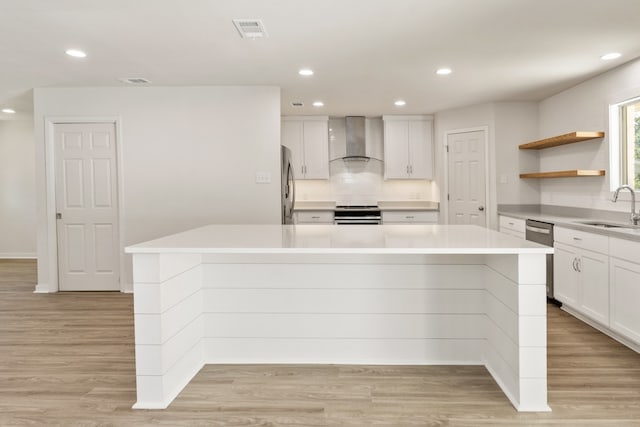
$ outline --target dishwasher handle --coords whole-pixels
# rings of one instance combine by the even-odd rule
[[[548,235],[551,234],[551,231],[552,230],[543,228],[531,226],[532,225],[526,225],[526,230],[529,231],[537,233],[544,234]]]

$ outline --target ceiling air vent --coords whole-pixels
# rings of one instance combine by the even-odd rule
[[[296,102],[291,102],[291,106],[296,107],[303,107],[304,105],[304,103],[300,101]]]
[[[133,84],[137,85],[142,84],[147,84],[151,83],[151,81],[145,78],[137,77],[135,78],[123,78],[117,79],[121,82],[129,84]]]
[[[268,37],[267,33],[265,29],[264,25],[261,20],[257,19],[234,19],[233,22],[239,33],[242,38],[247,38],[251,39],[260,38],[264,38]]]

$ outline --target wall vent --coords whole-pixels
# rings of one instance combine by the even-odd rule
[[[296,101],[298,102],[291,102],[291,106],[296,107],[303,107],[304,105],[304,103],[300,101]]]
[[[244,38],[254,39],[257,38],[264,38],[269,37],[265,29],[264,25],[261,20],[257,19],[234,19],[233,22],[241,37]]]
[[[121,82],[129,84],[133,84],[137,85],[142,84],[147,84],[151,83],[151,81],[145,78],[139,77],[135,77],[133,78],[123,78],[117,79]]]

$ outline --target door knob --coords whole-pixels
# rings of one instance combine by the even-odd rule
[[[480,211],[484,211],[485,207],[484,209],[484,206],[479,206],[478,209]]]
[[[60,213],[56,213],[56,219],[62,219],[62,214]]]

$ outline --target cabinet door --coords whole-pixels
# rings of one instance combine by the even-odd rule
[[[574,308],[578,308],[578,278],[577,265],[578,253],[574,248],[556,242],[554,246],[554,296],[557,300]]]
[[[405,179],[409,178],[409,132],[408,121],[402,120],[384,121],[384,155],[385,179]]]
[[[503,228],[502,227],[499,231],[510,236],[515,237],[519,239],[525,240],[525,233],[519,232],[514,230]]]
[[[609,283],[608,256],[590,251],[582,251],[578,264],[579,274],[579,305],[578,309],[586,315],[607,327],[609,324]]]
[[[281,126],[281,144],[291,149],[292,153],[292,163],[294,167],[294,174],[296,179],[302,179],[304,174],[303,164],[303,121],[282,121]]]
[[[295,217],[296,215],[296,224],[333,224],[334,220],[334,215],[333,211],[297,211]]]
[[[328,136],[328,122],[324,121],[305,121],[303,131],[304,151],[305,179],[329,179],[329,169]]]
[[[409,145],[409,174],[412,179],[429,179],[433,178],[433,155],[432,132],[432,123],[428,121],[419,120],[421,121],[408,121]]]
[[[614,258],[610,258],[610,328],[616,332],[640,344],[640,264],[632,263]]]
[[[405,223],[414,224],[438,224],[438,212],[432,211],[382,211],[382,220],[383,224],[401,224]]]

